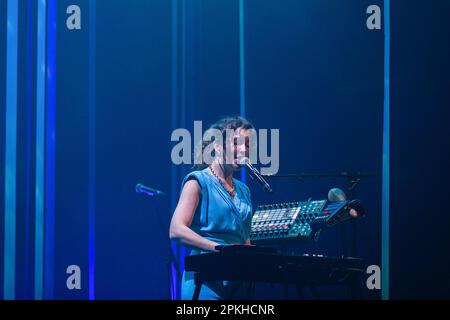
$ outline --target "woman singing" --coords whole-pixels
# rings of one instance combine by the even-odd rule
[[[252,209],[249,189],[245,184],[233,178],[233,173],[240,170],[238,163],[238,155],[249,156],[250,129],[253,129],[253,125],[245,119],[240,117],[229,117],[221,120],[210,127],[222,132],[223,146],[215,142],[212,161],[201,169],[190,173],[185,177],[180,198],[172,218],[170,228],[170,238],[178,240],[183,244],[192,248],[191,255],[215,251],[216,245],[239,244],[249,244],[249,236],[251,227]],[[221,281],[203,283],[198,299],[222,299],[227,298],[232,286],[231,282]],[[182,281],[182,299],[192,299],[195,287],[193,272],[185,272]],[[227,129],[234,133],[231,138],[226,133]],[[232,155],[232,161],[225,161],[231,158],[226,156],[228,152]]]

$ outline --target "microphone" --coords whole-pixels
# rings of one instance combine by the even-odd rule
[[[251,178],[255,178],[265,191],[271,194],[273,191],[268,183],[260,173],[251,163],[249,158],[248,157],[244,157],[238,160],[239,164],[239,165],[244,166],[250,171]]]
[[[328,200],[333,203],[338,203],[347,200],[347,198],[344,192],[339,188],[333,188],[329,190],[328,195]]]
[[[360,200],[355,199],[348,202],[349,213],[350,217],[355,218],[360,217],[365,215],[365,211]],[[339,188],[333,188],[329,190],[328,195],[328,200],[332,203],[339,203],[345,201],[347,201],[347,197],[343,191]]]
[[[135,188],[136,193],[142,193],[146,194],[150,196],[164,196],[167,195],[163,192],[159,190],[154,189],[146,186],[140,183],[138,183]]]

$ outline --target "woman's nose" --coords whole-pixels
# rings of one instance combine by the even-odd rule
[[[238,150],[239,154],[241,154],[247,157],[249,156],[249,148],[244,145],[240,145],[242,146],[239,146]]]

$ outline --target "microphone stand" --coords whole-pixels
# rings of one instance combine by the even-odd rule
[[[174,254],[170,238],[165,234],[167,241],[166,245],[168,250],[169,256],[166,261],[167,265],[168,283],[168,295],[169,301],[171,298],[172,286],[174,285],[172,282],[172,263],[175,268],[177,279],[181,281],[181,272],[179,263]],[[168,226],[164,224],[161,216],[159,211],[155,205],[155,209],[158,223],[162,231],[168,230]],[[152,197],[156,194],[149,194],[144,192],[148,196]],[[161,195],[165,195],[163,192]]]
[[[266,175],[262,175],[263,177],[268,178],[294,178],[298,179],[302,181],[306,178],[331,178],[335,177],[340,178],[346,178],[353,181],[357,178],[356,184],[360,179],[358,178],[369,177],[373,177],[377,175],[375,172],[351,172],[343,171],[337,173],[331,172],[333,173],[310,173],[288,174]]]
[[[181,273],[179,263],[174,254],[170,239],[166,232],[165,236],[167,240],[166,245],[168,250],[169,256],[166,261],[167,265],[168,283],[168,296],[169,300],[171,300],[171,296],[172,288],[175,284],[172,283],[172,265],[174,266],[176,274],[178,280],[181,280]],[[158,210],[156,216],[157,214],[159,224],[161,228],[161,230],[165,230],[164,231],[168,230],[168,226],[164,225],[164,223],[161,218],[161,216]]]
[[[353,176],[349,176],[348,178],[348,182],[349,186],[348,189],[350,192],[350,197],[352,200],[356,198],[356,187],[360,181],[361,180],[359,177]],[[356,257],[358,253],[357,248],[357,226],[356,221],[354,218],[351,222],[352,230],[352,248],[353,256]]]

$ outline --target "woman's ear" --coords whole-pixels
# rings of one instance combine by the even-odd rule
[[[213,156],[217,157],[221,157],[223,153],[223,146],[219,145],[221,144],[215,143],[214,144],[214,149],[215,155]]]

